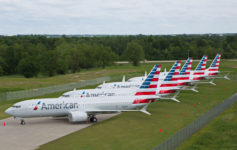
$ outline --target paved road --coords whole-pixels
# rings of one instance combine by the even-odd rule
[[[68,122],[67,118],[57,118],[47,117],[45,118],[33,118],[25,119],[26,123],[26,125],[21,125],[19,124],[19,120],[13,118],[9,118],[2,120],[0,120],[0,150],[31,150],[35,149],[41,145],[49,142],[56,139],[69,134],[87,127],[94,124],[90,123],[88,124],[86,123],[77,123],[73,124]],[[100,122],[107,119],[119,114],[104,114],[102,115],[97,115],[98,121]],[[6,126],[4,126],[4,121],[6,124]]]

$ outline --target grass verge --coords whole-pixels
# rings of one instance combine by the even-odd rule
[[[215,118],[203,128],[186,141],[180,145],[177,149],[178,150],[207,150],[211,149],[226,150],[236,150],[237,148],[237,103],[233,105],[222,113],[222,114]]]

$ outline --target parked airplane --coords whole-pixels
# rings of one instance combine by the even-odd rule
[[[137,82],[132,84],[128,83],[130,84],[125,83],[125,76],[123,76],[122,82],[116,82],[122,85],[119,85],[115,88],[104,88],[88,89],[78,90],[74,89],[73,91],[66,92],[62,94],[63,95],[59,97],[70,98],[75,98],[92,97],[97,97],[114,96],[124,96],[128,95],[135,94],[135,93],[138,89],[141,86],[142,82],[138,83]],[[107,84],[111,85],[111,83],[104,83],[102,84]],[[145,74],[147,77],[146,73]],[[152,70],[151,71],[152,73]],[[144,80],[143,81],[144,83]]]
[[[138,88],[144,80],[147,77],[143,76],[142,78],[138,80],[134,80],[134,82],[118,82],[104,83],[98,86],[97,89],[104,89],[121,88]],[[177,76],[178,75],[181,63],[181,61],[176,61],[168,73],[166,72],[161,72],[160,77],[160,81],[164,81],[164,79],[165,79],[167,75],[172,74],[172,78],[166,80],[166,82],[164,83],[160,82],[163,84],[167,83],[165,84],[175,85],[172,83],[176,83],[177,86],[177,80],[174,80],[175,76]],[[175,73],[176,74],[171,73],[172,70],[174,73],[175,69],[174,71],[173,69],[177,67],[178,66],[177,70],[178,69]],[[170,86],[168,87],[172,87],[174,86]],[[177,89],[177,88],[178,87],[174,88]],[[174,79],[173,77],[174,75]],[[162,87],[164,87],[163,85]]]
[[[211,79],[211,81],[207,82],[214,85],[215,85],[214,81],[213,83],[214,79],[219,78],[223,78],[229,80],[231,79],[228,78],[228,74],[231,72],[228,72],[225,76],[221,77],[217,77],[217,76],[220,72],[219,71],[219,67],[221,56],[222,55],[218,53],[209,67],[209,69],[208,67],[205,71],[205,77],[203,78],[207,79]]]
[[[191,90],[197,92],[199,92],[196,89],[197,86],[199,81],[204,79],[205,73],[206,64],[207,60],[207,56],[205,55],[204,55],[195,69],[196,70],[191,70],[190,72],[189,81],[190,79],[189,85],[195,85],[190,88],[191,87],[183,87],[182,90]]]
[[[199,72],[197,72],[193,71],[192,76],[193,79],[196,79],[193,81],[198,81],[200,82],[196,82],[192,88],[187,90],[192,90],[196,92],[199,92],[196,89],[197,85],[201,83],[209,83],[215,85],[214,80],[214,79],[219,78],[226,78],[224,79],[231,80],[228,77],[228,73],[223,77],[218,77],[216,76],[220,73],[219,70],[219,65],[221,56],[222,55],[218,53],[211,64],[209,68],[205,69],[204,69],[206,66],[205,59],[204,61],[201,67],[202,67]],[[207,82],[203,81],[205,82],[201,82],[199,81],[203,79],[206,80],[212,79],[211,80]],[[199,62],[201,63],[203,61]],[[200,67],[200,66],[199,64],[199,69]],[[197,75],[194,75],[195,74]]]
[[[54,98],[38,99],[28,100],[16,103],[12,107],[8,108],[5,112],[6,113],[21,120],[21,125],[25,124],[24,118],[37,117],[56,116],[54,117],[61,116],[68,116],[69,122],[79,122],[89,120],[92,122],[96,122],[97,120],[96,115],[104,113],[111,113],[127,111],[140,111],[149,115],[151,114],[145,110],[149,104],[157,98],[156,94],[157,84],[159,80],[160,68],[162,67],[159,65],[155,65],[152,70],[136,92],[135,95],[125,96],[101,97],[92,97],[86,98],[88,97],[78,98]],[[142,108],[138,110],[138,108]]]
[[[144,81],[142,80],[146,79],[147,75],[147,72],[145,72],[145,75],[140,77],[134,77],[127,80],[127,82],[131,82]],[[165,72],[166,72],[166,71],[165,70]]]
[[[192,58],[188,58],[181,70],[179,73],[179,70],[176,70],[175,74],[172,80],[173,84],[172,85],[170,81],[169,83],[171,84],[168,86],[167,84],[166,86],[171,87],[175,87],[177,89],[182,88],[182,87],[187,85],[191,82],[193,81],[191,79],[190,81],[191,68],[192,62]],[[127,81],[133,82],[131,81],[137,81],[137,82],[142,80],[145,77],[133,77],[135,78],[131,78]],[[165,71],[166,72],[162,72],[160,76],[161,76],[160,78],[160,82],[167,76],[167,72]],[[180,63],[178,68],[180,68],[181,61],[177,61]],[[165,85],[163,85],[160,87],[164,87]],[[175,70],[170,70],[170,72],[173,71]],[[175,92],[174,90],[173,92]]]
[[[205,70],[205,76],[211,77],[215,76],[219,74],[219,65],[221,57],[221,54],[218,53],[209,67],[209,68]]]
[[[61,97],[72,97],[76,98],[89,97],[97,97],[116,96],[124,96],[134,94],[138,88],[135,87],[142,85],[141,84],[141,82],[116,82],[118,85],[116,87],[110,88],[88,89],[82,90],[75,90],[64,93]],[[180,63],[180,61],[177,61],[171,69],[165,79],[159,79],[157,86],[156,95],[160,97],[159,99],[163,99],[163,98],[179,89],[178,87],[174,87],[174,85],[177,85],[177,81],[174,81],[173,78],[174,78],[178,75],[175,74],[179,73]],[[113,85],[113,83],[105,83],[108,85]],[[130,85],[134,85],[135,86],[130,86]],[[173,100],[174,99],[170,98],[168,99],[172,99]]]

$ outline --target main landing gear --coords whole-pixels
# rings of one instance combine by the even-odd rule
[[[97,122],[97,118],[95,116],[91,116],[93,117],[90,117],[90,122],[95,122],[93,123]]]

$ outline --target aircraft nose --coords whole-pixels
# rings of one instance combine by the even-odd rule
[[[9,107],[6,111],[5,109],[5,113],[9,115],[12,115],[11,110]]]

